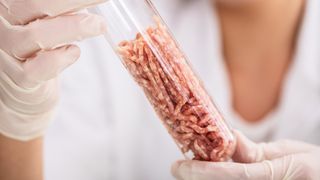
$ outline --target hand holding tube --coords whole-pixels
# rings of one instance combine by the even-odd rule
[[[0,133],[17,140],[29,140],[42,135],[47,126],[58,98],[58,89],[57,78],[59,73],[78,59],[80,55],[80,51],[77,46],[69,44],[75,41],[99,35],[105,32],[106,27],[101,17],[92,14],[80,13],[68,13],[105,1],[103,0],[70,0],[68,1],[60,0],[52,2],[51,0],[30,0],[26,1],[8,0],[0,0],[0,105]]]
[[[233,157],[235,162],[222,162],[217,163],[192,161],[180,161],[174,164],[172,170],[173,175],[178,179],[185,180],[197,179],[198,180],[209,180],[213,179],[218,180],[222,179],[237,180],[235,179],[252,180],[259,179],[263,180],[302,179],[318,179],[320,176],[320,148],[312,145],[300,142],[286,140],[268,143],[255,144],[238,132],[235,132],[237,139],[237,150]]]

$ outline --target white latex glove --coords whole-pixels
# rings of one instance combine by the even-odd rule
[[[106,26],[102,17],[96,15],[85,13],[69,13],[99,3],[106,1],[104,0],[0,0],[0,133],[11,138],[24,141],[32,139],[42,135],[49,123],[56,103],[58,99],[58,88],[57,77],[59,73],[78,59],[80,55],[80,51],[77,46],[68,44],[75,41],[99,35],[105,32]]]
[[[286,140],[270,143],[255,144],[238,132],[235,132],[238,142],[236,153],[235,153],[233,158],[235,162],[220,162],[222,163],[191,161],[179,161],[174,164],[172,168],[172,173],[178,180],[258,180],[316,180],[320,179],[320,152],[319,147],[300,142]]]

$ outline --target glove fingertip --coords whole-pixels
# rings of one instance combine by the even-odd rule
[[[74,61],[80,58],[81,52],[80,47],[79,47],[76,45],[69,45],[65,47],[67,52],[68,50],[69,52],[69,53],[72,58],[73,60],[74,58]]]
[[[255,155],[257,150],[256,145],[256,144],[249,139],[241,132],[237,130],[233,130],[233,132],[236,138],[237,143],[235,152],[232,159],[236,162],[245,163],[250,163],[255,161]]]
[[[81,13],[83,14],[78,14],[76,15],[80,18],[83,18],[79,21],[79,25],[78,26],[81,33],[82,31],[82,37],[79,39],[77,40],[82,40],[82,39],[95,36],[100,35],[106,32],[107,28],[107,26],[105,20],[102,16],[94,14],[86,13]]]
[[[171,173],[175,178],[180,179],[181,179],[181,177],[179,169],[181,165],[186,161],[182,160],[178,160],[180,161],[176,161],[172,166],[171,169]]]

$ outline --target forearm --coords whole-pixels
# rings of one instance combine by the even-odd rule
[[[42,151],[43,139],[41,138],[26,142],[18,141],[8,138],[0,134],[0,180],[43,180],[43,159],[42,155],[43,155]]]

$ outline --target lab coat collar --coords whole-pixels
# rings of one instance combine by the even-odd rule
[[[306,7],[300,32],[298,40],[296,56],[296,67],[302,66],[301,72],[305,77],[305,79],[314,85],[320,88],[320,79],[319,81],[320,73],[320,22],[320,0],[308,0],[306,3]]]

